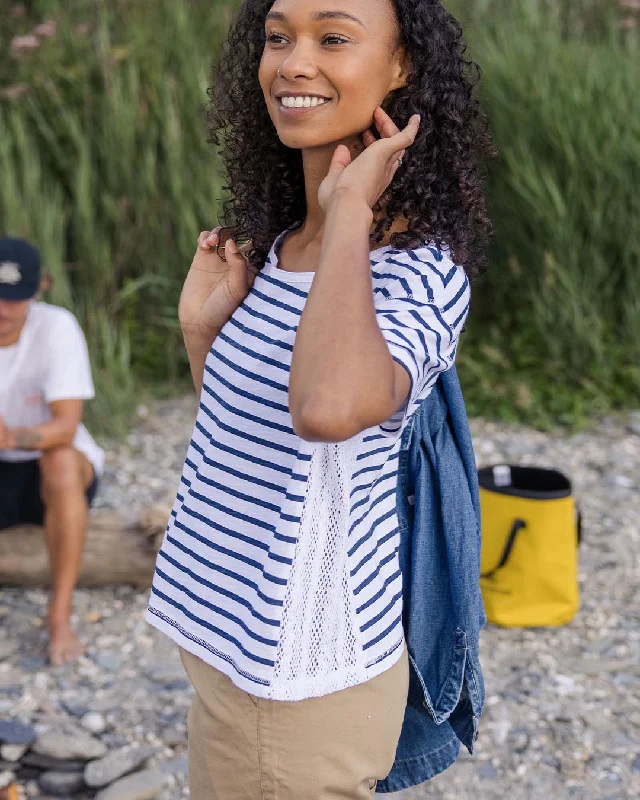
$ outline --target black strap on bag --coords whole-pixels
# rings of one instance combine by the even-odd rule
[[[527,525],[525,521],[521,519],[516,519],[513,524],[506,543],[502,556],[498,565],[491,571],[481,574],[481,579],[490,579],[501,569],[506,565],[510,557],[519,532],[527,527]]]

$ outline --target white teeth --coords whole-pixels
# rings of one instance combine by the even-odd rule
[[[318,97],[313,97],[309,96],[303,97],[294,97],[286,96],[281,98],[282,105],[287,108],[310,108],[322,105],[328,102],[326,99]]]

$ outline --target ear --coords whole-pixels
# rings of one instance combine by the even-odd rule
[[[408,80],[412,70],[412,65],[410,57],[404,48],[399,47],[394,55],[394,61],[392,75],[392,81],[390,91],[394,91],[398,89],[407,86]]]
[[[53,287],[54,279],[52,275],[48,273],[46,273],[41,277],[39,289],[39,293],[44,294],[50,292]]]

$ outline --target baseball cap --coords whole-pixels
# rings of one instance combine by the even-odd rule
[[[26,300],[35,296],[39,288],[41,272],[40,256],[36,248],[23,240],[14,238],[0,238],[0,299],[11,300]]]

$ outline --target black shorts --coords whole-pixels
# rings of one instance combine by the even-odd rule
[[[41,497],[41,474],[38,460],[32,460],[21,462],[0,461],[0,530],[17,525],[43,525],[45,509]],[[89,506],[93,503],[98,487],[98,479],[94,472],[94,478],[86,493]]]

